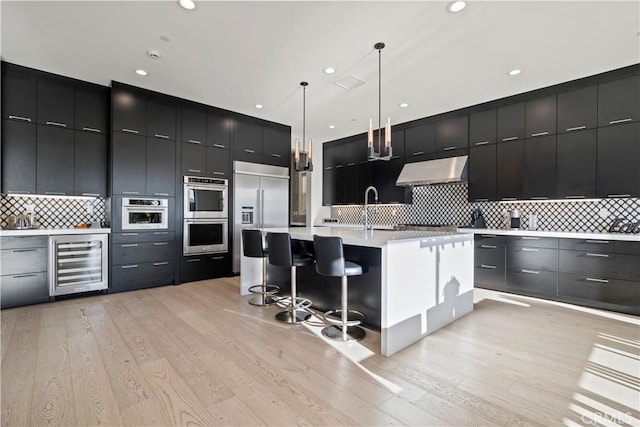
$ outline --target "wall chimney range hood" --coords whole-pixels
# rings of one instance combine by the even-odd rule
[[[467,164],[468,156],[460,156],[405,164],[396,182],[396,186],[422,186],[436,184],[467,182]]]

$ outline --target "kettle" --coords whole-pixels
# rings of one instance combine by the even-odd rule
[[[471,228],[486,228],[486,224],[481,210],[479,208],[475,208],[472,212],[471,217]]]

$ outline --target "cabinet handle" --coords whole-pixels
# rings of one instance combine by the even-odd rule
[[[482,264],[480,266],[481,268],[490,269],[496,269],[497,267],[492,265],[488,265]]]
[[[326,168],[325,166],[325,170],[330,170],[333,168],[331,166],[327,166]]]
[[[127,247],[138,247],[138,244],[123,244],[120,246],[124,248]]]
[[[473,201],[477,202],[486,202],[490,199],[486,198],[478,198]]]
[[[225,173],[224,172],[214,171],[213,174],[216,175],[225,175]]]
[[[517,136],[512,136],[514,137],[510,137],[504,138],[502,140],[503,142],[515,140],[519,139],[518,138]]]
[[[530,199],[535,200],[548,200],[548,197],[544,196],[539,196],[537,197],[533,197]]]
[[[608,254],[590,253],[585,253],[586,256],[591,257],[609,258],[610,255]]]
[[[9,115],[9,118],[14,120],[18,120],[30,122],[32,121],[31,118],[20,116],[13,115]]]
[[[201,170],[193,169],[188,169],[188,172],[201,173]]]
[[[160,266],[167,265],[170,263],[168,262],[156,262],[158,263],[153,263],[153,266]]]
[[[31,194],[31,192],[30,191],[22,190],[8,190],[8,193],[25,194]]]
[[[66,193],[64,192],[45,192],[46,195],[66,195]]]
[[[124,194],[131,195],[138,195],[139,193],[140,192],[126,191],[121,192]]]
[[[67,125],[64,123],[50,121],[46,121],[46,124],[49,125],[60,127],[65,127],[66,129]]]
[[[498,247],[494,245],[487,245],[483,244],[479,247],[487,249],[495,249]]]
[[[168,135],[158,134],[154,134],[155,137],[165,139],[169,139],[169,136]]]
[[[609,281],[605,279],[600,279],[596,278],[586,277],[585,280],[591,282],[605,283],[609,283]]]
[[[170,194],[166,193],[154,193],[155,196],[167,196]]]
[[[188,142],[190,143],[197,144],[201,145],[202,143],[201,141],[197,140],[189,139]]]
[[[123,133],[124,132],[136,134],[139,134],[139,131],[137,130],[132,129],[122,128]]]
[[[521,271],[522,273],[533,274],[539,274],[539,271],[530,270],[526,269],[522,269]]]
[[[586,240],[586,243],[590,243],[603,244],[608,244],[609,242],[610,241],[600,240]]]
[[[93,193],[81,193],[83,197],[84,196],[99,197],[100,195],[101,194]]]
[[[570,132],[572,131],[586,129],[586,125],[581,125],[583,126],[578,126],[565,129],[567,130],[565,131]]]
[[[521,251],[526,252],[539,252],[539,249],[527,248],[525,247],[521,249],[523,250]]]
[[[501,200],[506,201],[514,201],[518,199],[515,197],[504,197],[502,198],[501,199]]]
[[[538,237],[522,236],[522,240],[539,240],[539,238]]]
[[[629,197],[632,195],[628,194],[608,194],[607,197],[612,198],[618,198]]]
[[[352,162],[353,163],[348,163],[347,166],[353,166],[356,164]]]
[[[87,127],[83,127],[82,130],[91,132],[100,133],[101,133],[101,130],[99,129]]]
[[[548,135],[549,133],[549,131],[543,131],[545,132],[540,132],[531,134],[531,137],[534,137]]]
[[[251,154],[255,153],[255,150],[245,149],[243,150],[248,153],[253,153]]]
[[[444,151],[448,151],[456,149],[456,147],[454,146],[449,146],[451,147],[446,147],[442,150]]]
[[[22,274],[20,275],[15,275],[11,277],[15,279],[20,278],[34,277],[37,275],[35,274]]]
[[[420,155],[424,154],[424,151],[420,151],[412,153],[413,156]]]
[[[217,144],[216,145],[214,142],[213,147],[222,148],[226,148],[226,146],[225,145]]]
[[[473,145],[477,146],[489,144],[489,141],[480,141],[482,142],[478,142]]]
[[[280,154],[272,153],[271,156],[279,158],[282,157]]]
[[[585,198],[585,196],[583,195],[567,195],[569,196],[565,196],[565,198],[570,199],[578,199]]]
[[[490,238],[495,238],[498,236],[496,235],[484,234],[482,235],[481,236],[481,237]]]
[[[220,260],[225,258],[222,256],[215,256],[210,259],[215,260]]]
[[[121,269],[125,269],[138,268],[138,265],[136,264],[132,265],[127,265],[121,266]]]
[[[167,232],[153,232],[154,235],[166,235],[169,233]]]
[[[199,262],[202,260],[200,259],[188,259],[187,262]]]
[[[122,233],[122,236],[138,236],[138,233]]]
[[[168,245],[168,242],[156,242],[158,243],[153,243],[153,246],[163,246]]]
[[[621,119],[617,120],[609,121],[609,124],[616,124],[629,122],[633,119],[629,118],[624,118],[626,119]]]
[[[34,252],[37,250],[33,249],[19,249],[15,250],[12,250],[11,253],[17,253],[30,252]]]
[[[341,168],[345,166],[343,165],[337,165],[335,166],[336,170],[337,168]]]

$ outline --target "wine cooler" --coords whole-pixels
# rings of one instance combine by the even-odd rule
[[[108,234],[81,234],[79,235],[54,235],[49,237],[49,252],[50,296],[57,296],[83,292],[108,289]]]

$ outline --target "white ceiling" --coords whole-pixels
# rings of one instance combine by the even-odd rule
[[[446,12],[446,2],[337,2],[197,1],[195,11],[184,11],[175,1],[107,2],[83,1],[6,1],[1,1],[1,55],[3,60],[105,85],[115,80],[290,125],[294,137],[302,135],[302,94],[299,81],[307,80],[307,136],[323,142],[365,131],[370,117],[377,121],[377,53],[372,46],[382,40],[387,46],[382,52],[382,116],[399,123],[640,62],[640,1],[469,1],[466,9],[456,15]],[[352,74],[368,82],[348,92],[333,83]],[[159,49],[163,58],[154,61],[145,55],[148,49]],[[524,70],[517,78],[506,75],[514,67]],[[328,66],[336,67],[336,75],[326,75],[321,71]],[[148,70],[148,77],[134,75],[136,67]],[[411,105],[403,110],[398,105],[402,101]],[[255,109],[255,103],[265,104],[262,110]],[[170,42],[161,41],[160,36],[170,37]]]

